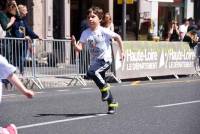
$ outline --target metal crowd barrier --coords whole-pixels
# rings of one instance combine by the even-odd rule
[[[0,53],[7,58],[8,62],[12,64],[17,67],[17,74],[19,77],[27,80],[26,84],[32,82],[40,89],[44,88],[44,86],[40,79],[48,79],[51,77],[55,77],[59,78],[70,79],[68,85],[75,85],[79,82],[81,84],[85,86],[86,84],[84,78],[86,77],[86,73],[88,69],[89,63],[89,53],[87,48],[86,48],[78,54],[76,54],[74,49],[71,44],[71,40],[67,39],[60,40],[56,39],[31,40],[27,40],[23,38],[0,38]],[[107,72],[114,77],[113,73],[114,71],[114,67],[110,67],[112,68]]]
[[[75,84],[79,81],[82,85],[86,85],[85,80],[81,77],[85,75],[84,71],[80,70],[80,69],[79,65],[81,64],[76,62],[79,61],[75,55],[75,51],[71,47],[71,41],[69,40],[34,40],[33,42],[29,40],[22,39],[16,38],[3,38],[1,39],[0,40],[0,54],[7,58],[8,62],[14,65],[18,68],[17,71],[17,75],[24,78],[30,80],[27,82],[33,81],[34,84],[40,89],[45,88],[40,80],[40,78],[44,78],[49,79],[47,78],[51,77],[70,78],[71,80],[69,83],[69,85]],[[80,68],[82,69],[86,68],[84,63],[80,65],[85,66]],[[83,60],[85,60],[81,57],[78,57]]]
[[[85,71],[80,73],[79,68],[78,57],[76,57],[74,49],[71,46],[71,41],[69,40],[57,40],[59,39],[50,40],[44,39],[46,40],[37,40],[35,41],[33,46],[35,49],[35,53],[33,56],[35,62],[34,69],[35,78],[50,77],[48,76],[63,78],[70,78],[71,80],[68,85],[76,85],[77,82],[81,82],[80,83],[85,86],[86,84],[83,78],[81,77],[85,75]],[[83,69],[84,68],[86,66],[82,65]]]
[[[28,85],[29,84],[31,80],[39,87],[40,87],[37,81],[36,82],[33,76],[34,76],[34,69],[32,66],[32,59],[28,59],[27,55],[26,54],[28,48],[29,50],[29,43],[30,41],[20,38],[0,38],[0,54],[4,56],[8,61],[8,62],[12,64],[18,68],[16,72],[17,75],[21,78],[27,79],[27,81],[26,85]]]
[[[18,76],[21,77],[25,77],[30,78],[28,77],[33,77],[33,71],[34,69],[32,67],[31,62],[27,62],[30,61],[32,61],[32,59],[28,59],[27,55],[26,55],[28,47],[29,41],[24,39],[18,38],[0,38],[0,54],[4,56],[8,61],[8,62],[12,64],[18,68],[17,70],[17,74],[22,74]]]

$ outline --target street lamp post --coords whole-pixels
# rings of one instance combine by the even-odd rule
[[[123,21],[122,26],[123,26],[122,29],[122,36],[123,40],[126,40],[126,1],[128,0],[123,0],[122,11],[123,9],[122,18],[122,23]]]

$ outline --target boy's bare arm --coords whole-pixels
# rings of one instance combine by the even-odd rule
[[[117,42],[119,46],[121,52],[120,56],[122,61],[124,60],[124,52],[123,43],[121,37],[118,35],[119,36],[113,38],[117,41]]]
[[[74,46],[76,51],[80,52],[83,48],[83,47],[82,43],[77,43],[75,38],[76,37],[72,35],[71,40],[72,45]]]
[[[16,86],[16,88],[26,96],[28,97],[26,98],[32,98],[34,96],[34,92],[26,88],[20,80],[16,75],[17,74],[13,74],[9,75],[7,79],[14,85]]]

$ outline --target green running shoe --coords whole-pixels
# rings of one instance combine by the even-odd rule
[[[106,86],[104,88],[100,89],[102,96],[102,101],[107,101],[109,98],[111,94],[109,90],[110,90],[111,87],[110,84],[106,84]]]
[[[115,114],[116,112],[116,110],[119,106],[118,102],[113,102],[109,104],[108,105],[108,112],[106,113],[111,114]]]

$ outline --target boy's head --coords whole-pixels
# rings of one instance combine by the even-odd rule
[[[87,12],[87,16],[92,13],[93,13],[98,16],[99,20],[102,20],[103,16],[103,10],[101,8],[97,7],[92,7],[90,8],[89,8]]]
[[[88,26],[93,30],[94,30],[99,26],[101,21],[103,17],[103,10],[98,7],[90,7],[92,8],[88,9],[87,14],[87,18]]]

